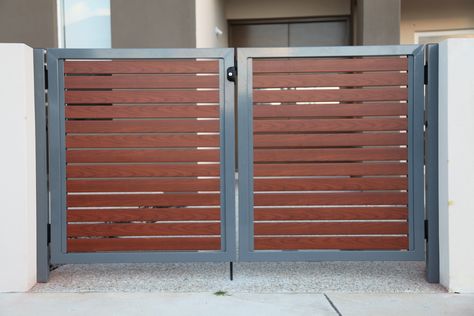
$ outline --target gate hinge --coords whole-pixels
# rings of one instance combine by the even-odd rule
[[[428,240],[428,221],[426,218],[424,221],[424,239]]]
[[[427,85],[428,83],[428,64],[425,64],[424,67],[424,84]]]
[[[228,67],[226,73],[228,81],[235,82],[237,75],[237,68],[235,67]]]

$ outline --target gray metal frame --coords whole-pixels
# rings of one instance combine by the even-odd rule
[[[424,103],[423,88],[424,63],[423,46],[415,45],[401,45],[397,46],[370,46],[279,48],[237,48],[238,68],[238,154],[239,176],[239,261],[314,261],[337,260],[424,260],[424,183],[423,179],[424,151],[424,133],[423,129],[424,121]],[[409,138],[408,146],[409,172],[409,251],[345,251],[333,250],[269,251],[254,251],[253,246],[254,233],[253,228],[253,120],[252,83],[252,58],[320,57],[380,56],[397,56],[407,55],[409,63],[409,126],[408,130]]]
[[[427,231],[426,264],[426,277],[429,283],[439,283],[439,202],[439,189],[438,184],[439,180],[438,167],[438,146],[438,131],[438,120],[439,116],[438,107],[438,64],[439,60],[438,55],[438,44],[431,44],[426,46],[427,68],[426,107],[425,111],[426,117],[426,136],[425,140],[426,156],[425,164],[426,166],[426,179],[425,183],[426,187],[426,205]]]
[[[235,232],[235,202],[234,173],[235,158],[234,153],[235,142],[234,133],[234,83],[226,80],[226,68],[234,66],[234,49],[49,49],[47,53],[49,100],[49,139],[51,203],[51,263],[57,264],[74,263],[138,262],[212,261],[234,261],[236,255]],[[221,225],[222,251],[179,251],[113,252],[67,253],[66,248],[66,223],[65,148],[64,89],[64,59],[177,59],[179,58],[218,59],[220,67],[220,122],[221,136],[220,140],[221,150],[220,161],[221,165]]]

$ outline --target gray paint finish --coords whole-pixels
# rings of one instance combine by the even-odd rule
[[[196,32],[195,1],[185,0],[137,0],[133,1],[125,0],[111,0],[111,21],[112,43],[112,48],[189,48],[196,47]]]

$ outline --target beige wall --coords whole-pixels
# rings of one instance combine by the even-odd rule
[[[402,0],[401,7],[401,33],[400,40],[402,44],[409,44],[414,43],[414,33],[422,31],[455,30],[453,29],[474,29],[474,0]]]
[[[224,0],[196,0],[196,47],[199,48],[224,47],[228,47],[228,37],[227,22],[225,18],[224,7]],[[216,26],[223,32],[220,35],[216,34]]]
[[[350,0],[225,0],[225,14],[227,19],[253,19],[276,18],[303,17],[328,16],[350,15]]]

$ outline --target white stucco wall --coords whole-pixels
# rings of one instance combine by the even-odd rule
[[[439,136],[440,140],[439,149],[440,181],[439,185],[440,239],[440,281],[450,292],[474,292],[474,144],[474,39],[451,39],[440,43],[439,58],[440,81],[439,90]]]
[[[196,48],[205,48],[228,47],[228,38],[227,21],[224,12],[224,0],[196,0]],[[221,34],[216,34],[216,27],[223,32]]]
[[[36,222],[35,131],[33,49],[23,44],[0,44],[0,143],[2,147],[0,158],[1,175],[0,180],[0,258],[0,292],[28,291],[36,282]]]

